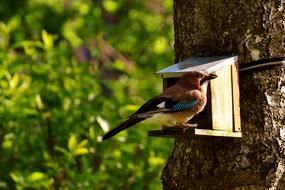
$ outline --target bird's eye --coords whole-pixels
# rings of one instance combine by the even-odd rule
[[[199,72],[198,77],[199,78],[203,78],[203,74],[200,74]]]

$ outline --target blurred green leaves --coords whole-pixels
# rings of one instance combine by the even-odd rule
[[[38,171],[34,171],[26,176],[24,176],[20,174],[12,173],[11,171],[10,176],[15,183],[16,185],[16,189],[26,189],[30,188],[37,189],[41,189],[49,186],[53,183],[53,179],[49,179],[47,175],[43,173]]]
[[[4,0],[0,7],[0,14],[3,18],[0,22],[0,160],[0,188],[7,189],[161,189],[160,178],[161,170],[171,150],[172,140],[147,137],[147,130],[160,127],[139,125],[121,133],[108,141],[102,142],[103,134],[120,123],[148,99],[160,92],[162,88],[161,80],[154,77],[154,72],[172,63],[173,58],[172,41],[173,32],[172,25],[172,0],[163,1],[163,10],[159,1],[140,1],[108,0],[104,1],[78,0],[73,1],[55,0],[33,0],[25,2],[15,1],[12,5],[10,1]]]

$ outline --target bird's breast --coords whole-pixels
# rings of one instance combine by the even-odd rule
[[[156,113],[154,114],[150,117],[144,120],[143,123],[150,124],[154,124],[168,126],[175,126],[176,123],[175,118],[173,118],[171,114],[165,113]]]
[[[172,127],[181,124],[183,124],[190,120],[195,114],[193,111],[183,111],[183,112],[165,113],[158,113],[154,114],[150,117],[143,121],[143,123],[149,124],[164,125],[162,126]]]

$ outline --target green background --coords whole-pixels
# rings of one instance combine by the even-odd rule
[[[106,142],[101,141],[103,134],[120,123],[150,98],[162,91],[162,80],[155,77],[154,72],[173,63],[173,41],[172,0],[148,0],[144,1],[126,0],[85,0],[13,0],[1,0],[0,9],[0,189],[94,189],[98,190],[137,189],[161,189],[160,174],[168,156],[171,152],[173,140],[162,138],[151,138],[147,136],[147,131],[161,126],[145,126],[140,124],[123,132]]]

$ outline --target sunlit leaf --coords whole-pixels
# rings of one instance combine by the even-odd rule
[[[167,42],[166,38],[162,37],[159,38],[158,37],[154,43],[153,48],[154,52],[156,52],[158,54],[162,54],[164,51],[165,53],[165,51],[167,47]]]
[[[96,138],[95,131],[93,127],[90,127],[89,130],[89,135],[90,139],[95,140]]]
[[[148,160],[149,164],[152,166],[163,165],[165,163],[165,159],[158,157],[150,157]]]
[[[125,67],[127,66],[120,60],[118,59],[114,61],[112,65],[115,69],[120,70],[125,72],[128,68],[129,67]]]
[[[118,2],[111,0],[104,0],[103,3],[103,7],[109,12],[113,13],[117,11],[118,7]]]
[[[77,146],[77,140],[75,134],[71,134],[68,140],[68,149],[71,151],[75,150]]]
[[[44,108],[44,106],[40,95],[38,93],[35,97],[36,104],[38,109],[40,109],[40,110]]]
[[[20,16],[16,15],[18,16],[16,16],[9,20],[7,28],[10,30],[8,31],[12,31],[16,29],[20,26],[21,22],[21,20]]]
[[[4,140],[2,144],[2,147],[6,149],[8,149],[12,148],[13,144],[13,141],[11,140]]]
[[[20,177],[14,173],[10,172],[12,173],[9,174],[10,176],[13,180],[13,181],[17,183],[18,182],[20,182]]]
[[[94,154],[96,151],[97,150],[93,147],[90,147],[89,150],[90,153]]]
[[[113,153],[113,154],[116,158],[120,158],[122,154],[120,150],[115,150]]]
[[[61,147],[57,146],[54,147],[55,150],[64,154],[68,154],[67,150]]]
[[[89,101],[93,101],[96,96],[96,93],[92,92],[91,91],[88,95],[88,99]]]
[[[123,114],[123,113],[127,113],[127,114],[135,112],[140,106],[138,105],[128,104],[124,106],[122,106],[119,110],[119,112]]]
[[[88,140],[84,139],[86,140],[82,140],[78,145],[78,147],[83,147],[87,145],[88,144]]]
[[[44,44],[44,45],[46,49],[50,49],[53,48],[54,42],[53,36],[48,34],[44,29],[42,32],[42,37]]]
[[[101,117],[99,116],[98,115],[96,119],[103,131],[105,132],[109,131],[109,126],[108,122]]]
[[[19,83],[19,79],[20,79],[18,74],[16,73],[15,73],[10,81],[10,87],[13,89],[17,87]]]
[[[89,12],[90,9],[88,4],[83,3],[79,6],[79,10],[80,14],[85,15]]]
[[[63,28],[63,35],[70,43],[73,47],[75,47],[79,46],[82,42],[81,38],[78,35],[75,29],[75,27],[73,23],[71,22],[67,23],[66,23]]]
[[[42,42],[40,41],[36,41],[24,40],[26,41],[22,41],[17,43],[12,46],[15,48],[20,48],[18,47],[28,48],[26,49],[31,48],[35,48],[35,47],[39,48],[43,48],[44,46]]]
[[[96,138],[97,142],[102,142],[103,138],[102,136],[97,136],[97,140]]]
[[[80,147],[82,148],[77,148],[75,151],[75,155],[81,155],[89,153],[88,149],[86,148],[84,148]]]
[[[66,97],[65,99],[64,97],[63,104],[63,109],[66,111],[70,109],[71,105],[71,99]]]
[[[32,181],[30,182],[34,181],[38,181],[41,180],[45,178],[45,174],[41,172],[36,171],[34,172],[28,176],[28,181]]]

